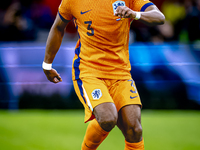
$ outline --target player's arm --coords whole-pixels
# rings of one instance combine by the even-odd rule
[[[165,20],[165,16],[164,15],[155,5],[150,5],[152,6],[147,7],[145,11],[144,12],[140,12],[141,14],[141,16],[140,21],[141,21],[148,24],[153,25],[155,25],[164,24]]]
[[[59,49],[62,42],[63,37],[65,30],[65,28],[69,21],[68,20],[62,21],[58,13],[56,17],[56,18],[50,30],[47,40],[46,44],[45,57],[44,55],[43,70],[44,72],[47,77],[48,80],[55,83],[61,82],[62,80],[60,76],[55,69],[51,68],[51,65],[55,57],[55,56]]]
[[[163,14],[155,5],[151,5],[146,8],[144,12],[138,12],[134,11],[129,8],[125,6],[119,6],[116,11],[115,15],[123,18],[127,18],[136,19],[142,21],[142,22],[147,24],[150,25],[157,25],[164,24],[165,20],[165,16]]]

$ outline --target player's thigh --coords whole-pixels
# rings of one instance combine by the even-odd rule
[[[135,105],[134,104],[130,105],[127,105],[122,108],[118,113],[118,118],[117,125],[122,132],[125,137],[126,141],[131,142],[131,143],[138,142],[142,140],[142,134],[141,117],[141,107],[139,105]]]
[[[114,103],[111,96],[110,95],[106,85],[104,81],[100,79],[92,77],[84,78],[77,80],[73,81],[74,86],[77,96],[78,94],[79,99],[83,105],[85,109],[85,121],[92,120],[90,119],[94,118],[93,112],[95,107],[101,104],[106,103]],[[106,110],[102,108],[100,106],[99,108],[101,108],[94,112],[103,112]]]
[[[134,127],[142,125],[141,124],[141,109],[140,105],[131,104],[133,105],[128,105],[123,107],[118,113],[118,124],[120,127],[121,128],[127,129],[127,130]]]

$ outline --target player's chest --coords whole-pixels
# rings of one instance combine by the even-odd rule
[[[124,0],[125,1],[107,0],[80,0],[75,4],[73,10],[72,8],[72,13],[75,18],[80,22],[89,21],[91,20],[95,22],[101,23],[103,24],[104,22],[108,23],[113,23],[116,21],[117,17],[118,16],[114,16],[114,12],[115,12],[118,6],[127,6],[128,8],[129,2],[130,1]]]

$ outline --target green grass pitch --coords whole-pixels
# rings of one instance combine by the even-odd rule
[[[18,111],[0,111],[0,149],[3,150],[81,150],[81,145],[82,141],[87,125],[88,124],[83,123],[84,115],[83,110],[72,110],[60,111],[50,110],[46,111],[42,110],[20,110]],[[200,150],[200,111],[193,111],[151,110],[142,110],[142,117],[143,135],[145,143],[145,150]],[[98,150],[124,150],[124,139],[121,132],[116,126],[111,132],[104,142],[99,146]]]

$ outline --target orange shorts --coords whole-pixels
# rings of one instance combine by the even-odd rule
[[[133,79],[125,80],[107,79],[103,79],[92,77],[86,77],[88,78],[83,78],[78,80],[74,80],[73,82],[75,91],[79,98],[85,109],[85,122],[94,119],[93,110],[96,106],[103,103],[110,102],[114,103],[118,111],[123,107],[126,105],[135,104],[137,104],[142,105],[142,104],[134,82]]]

